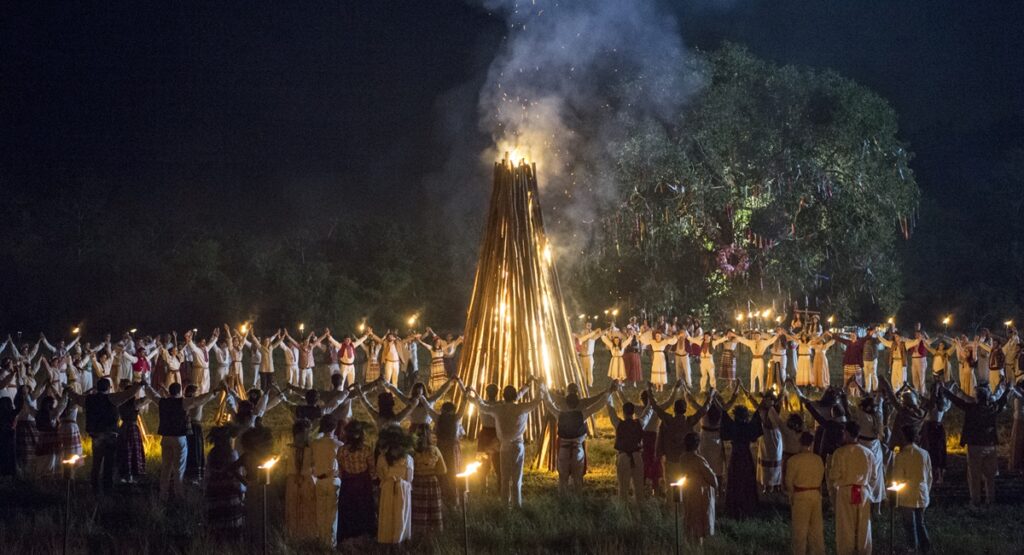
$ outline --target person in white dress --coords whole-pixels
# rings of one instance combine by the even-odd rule
[[[623,340],[622,336],[618,334],[612,335],[610,331],[606,331],[600,336],[601,340],[605,345],[609,351],[610,357],[608,373],[608,377],[612,380],[624,381],[626,377],[623,356],[625,348],[634,340],[634,336],[630,335]]]
[[[827,351],[836,343],[830,334],[825,334],[816,336],[812,339],[811,343],[814,353],[812,367],[812,385],[824,389],[830,386],[830,374],[827,356]]]
[[[381,432],[381,437],[378,442],[381,452],[377,459],[377,474],[380,484],[380,495],[378,517],[378,544],[398,544],[411,539],[412,531],[411,513],[412,505],[412,482],[414,475],[414,462],[410,451],[412,443],[400,428],[391,426]]]
[[[651,378],[650,380],[654,387],[655,391],[661,391],[667,382],[667,363],[665,351],[668,346],[676,344],[678,340],[677,336],[665,337],[660,330],[646,331],[638,337],[641,344],[651,347],[652,353],[652,361]]]

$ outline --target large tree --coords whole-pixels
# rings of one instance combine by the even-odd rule
[[[694,310],[720,317],[746,307],[748,299],[758,306],[795,300],[844,316],[874,317],[895,310],[901,299],[901,274],[895,245],[909,234],[919,192],[908,164],[911,155],[897,137],[897,117],[888,103],[873,92],[834,73],[767,63],[730,44],[708,56],[708,85],[674,128],[652,121],[638,121],[618,152],[619,197],[604,207],[604,223],[585,259],[573,269],[577,298],[589,306],[603,306],[611,300],[636,308]]]

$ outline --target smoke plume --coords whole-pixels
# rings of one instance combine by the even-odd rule
[[[509,151],[517,162],[521,157],[537,164],[547,227],[554,240],[561,266],[565,269],[585,246],[596,228],[599,209],[622,196],[621,185],[615,182],[614,159],[630,125],[647,121],[677,127],[683,107],[703,85],[699,61],[683,44],[678,22],[668,7],[657,0],[478,0],[478,5],[505,20],[505,32],[485,75],[470,83],[478,87],[474,119],[479,131],[489,138],[490,147],[480,147],[481,138],[467,132],[467,86],[461,87],[439,101],[452,155],[442,175],[428,181],[428,189],[448,197],[447,218],[464,222],[468,230],[460,238],[471,241],[479,221],[483,219],[491,164]],[[454,245],[458,259],[476,258],[476,245]],[[467,166],[477,159],[481,163],[471,169]]]

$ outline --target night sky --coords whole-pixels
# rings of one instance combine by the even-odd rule
[[[486,148],[490,140],[475,126],[473,96],[503,37],[503,19],[469,2],[376,2],[270,3],[202,2],[185,8],[162,6],[129,11],[105,4],[55,7],[39,2],[5,4],[0,31],[0,189],[41,196],[69,183],[89,183],[115,192],[129,209],[160,211],[171,228],[188,235],[197,221],[212,218],[227,225],[269,231],[332,218],[423,218],[424,202],[462,187],[487,187],[487,183],[432,187],[450,157],[452,124],[464,126],[462,140]],[[985,218],[987,199],[973,196],[972,178],[991,169],[1024,144],[1024,10],[1019,2],[799,2],[772,0],[724,1],[675,2],[686,45],[707,51],[728,39],[771,61],[833,69],[877,91],[892,102],[900,117],[901,135],[917,155],[912,164],[924,194],[922,224],[907,250],[913,268],[932,263],[913,251],[922,234],[945,232],[926,217]]]

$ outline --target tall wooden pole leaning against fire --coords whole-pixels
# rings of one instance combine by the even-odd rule
[[[555,265],[552,246],[545,233],[539,199],[535,165],[515,164],[507,158],[494,165],[494,180],[487,220],[484,228],[478,265],[464,333],[466,339],[458,373],[464,382],[480,391],[490,383],[520,387],[532,377],[545,381],[552,388],[564,388],[570,383],[577,383],[586,391],[581,367],[575,353]],[[535,414],[527,430],[531,439],[541,440],[540,460],[547,456],[547,436],[553,432],[545,425],[547,415]],[[477,414],[470,411],[466,428],[472,436],[476,431]]]

